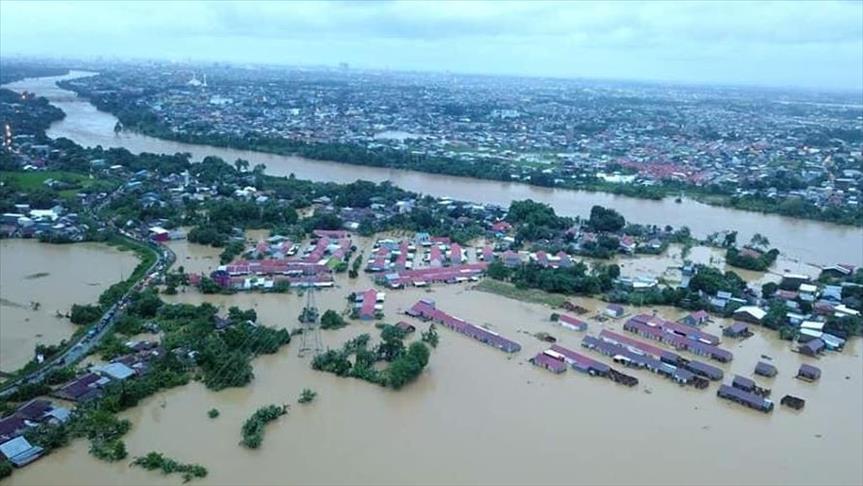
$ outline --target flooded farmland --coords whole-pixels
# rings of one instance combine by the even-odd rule
[[[522,344],[523,350],[511,356],[439,326],[441,341],[422,377],[400,392],[312,370],[307,359],[297,357],[297,340],[280,352],[254,361],[256,379],[249,387],[213,392],[196,383],[154,396],[124,415],[135,424],[125,439],[131,457],[156,450],[184,462],[197,462],[209,468],[209,476],[195,484],[776,484],[860,484],[863,479],[863,359],[860,339],[852,340],[842,353],[829,353],[817,361],[791,352],[789,344],[760,329],[748,340],[725,339],[722,345],[736,354],[733,362],[723,366],[728,380],[733,372],[747,376],[764,353],[780,371],[776,378],[756,380],[771,389],[776,401],[787,392],[807,399],[806,409],[798,413],[781,406],[768,416],[716,398],[716,384],[703,391],[682,387],[645,371],[631,371],[641,382],[632,389],[572,371],[556,376],[526,361],[549,345],[532,336],[539,331],[550,332],[563,345],[577,350],[584,334],[559,328],[549,321],[550,308],[475,291],[466,284],[387,292],[385,322],[407,319],[400,313],[420,298],[432,298],[444,310],[479,325],[484,325]],[[128,467],[127,463],[105,464],[88,455],[86,442],[80,441],[16,473],[10,478],[9,485],[92,484],[176,484],[179,479]],[[262,323],[293,329],[304,298],[297,294],[203,295],[191,290],[166,298],[172,301],[255,308]],[[241,423],[258,407],[272,403],[292,403],[290,415],[268,427],[262,448],[253,452],[239,447]],[[344,310],[348,293],[371,286],[367,274],[353,281],[340,274],[335,288],[317,294],[319,308]],[[366,332],[379,336],[372,324],[355,320],[345,329],[322,332],[325,346],[337,347],[352,336]],[[573,301],[590,309],[588,334],[621,327],[622,320],[602,323],[592,317],[603,303],[574,297]],[[811,385],[793,377],[802,362],[815,363],[823,370],[822,380]],[[179,254],[218,257],[218,250],[172,241]],[[302,388],[313,388],[319,396],[311,405],[295,404]],[[682,310],[657,308],[664,317],[678,318]],[[717,319],[706,330],[718,334],[727,321]],[[218,407],[222,416],[212,421],[205,413]],[[605,362],[610,360],[585,350],[586,354]],[[423,331],[428,325],[412,320]]]
[[[57,317],[57,313],[66,314],[74,303],[82,304],[93,303],[106,288],[131,274],[139,261],[133,253],[120,251],[105,245],[90,243],[63,245],[42,244],[36,240],[0,240],[0,332],[0,370],[8,372],[18,369],[29,361],[37,344],[56,344],[72,335],[76,328],[67,318]]]

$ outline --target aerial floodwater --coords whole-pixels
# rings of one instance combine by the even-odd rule
[[[703,237],[710,233],[730,229],[739,231],[739,241],[747,241],[754,233],[761,233],[784,252],[805,262],[820,265],[843,263],[863,266],[863,229],[814,221],[809,221],[713,206],[688,199],[676,204],[670,197],[659,201],[620,196],[604,193],[537,187],[524,184],[482,180],[385,168],[354,165],[287,156],[176,142],[128,132],[115,133],[116,116],[97,110],[95,106],[71,92],[55,86],[57,81],[97,74],[73,70],[65,76],[26,79],[6,86],[17,91],[29,91],[48,99],[66,113],[66,118],[53,124],[46,134],[53,138],[65,137],[83,146],[122,147],[134,153],[190,153],[195,161],[208,156],[217,156],[229,162],[243,157],[253,165],[265,163],[268,173],[275,175],[293,174],[299,178],[321,181],[346,182],[362,179],[379,182],[387,180],[404,189],[435,196],[449,196],[455,199],[508,206],[511,201],[529,198],[549,204],[560,214],[571,216],[587,216],[593,204],[616,209],[629,220],[640,223],[689,227],[696,236]]]
[[[863,474],[860,456],[863,449],[860,339],[853,340],[842,353],[833,353],[817,361],[824,377],[815,384],[793,378],[800,363],[815,361],[791,352],[787,343],[768,331],[739,342],[729,339],[722,344],[735,353],[734,362],[720,366],[729,378],[734,373],[748,376],[763,353],[770,356],[780,375],[760,382],[773,389],[776,402],[785,392],[808,399],[801,413],[782,407],[767,415],[716,398],[714,384],[706,391],[685,388],[645,371],[631,371],[641,382],[632,389],[570,370],[559,376],[531,365],[527,359],[550,346],[531,335],[540,331],[553,333],[561,345],[598,358],[578,345],[585,334],[551,326],[548,307],[511,300],[458,285],[388,292],[384,316],[389,321],[405,318],[399,314],[421,298],[433,298],[453,314],[518,341],[524,348],[512,356],[440,327],[441,340],[423,377],[398,393],[368,383],[313,371],[292,342],[286,351],[254,360],[255,378],[250,386],[214,392],[197,383],[157,394],[123,415],[134,423],[125,440],[131,456],[152,450],[207,466],[211,474],[193,484],[645,484],[859,484]],[[10,477],[9,485],[85,484],[90,485],[134,484],[139,485],[175,484],[178,480],[130,467],[124,462],[109,465],[88,454],[86,441],[78,441]],[[255,309],[262,323],[292,329],[304,299],[298,294],[266,294],[204,295],[192,289],[164,299],[175,302]],[[288,417],[268,430],[265,446],[255,452],[238,447],[239,430],[252,409],[268,403],[293,403],[304,387],[313,388],[320,396],[311,407],[293,406]],[[342,309],[345,294],[373,286],[367,273],[351,280],[340,274],[336,289],[317,293],[320,308]],[[218,259],[219,249],[177,241],[169,243],[181,264],[194,271]],[[333,348],[359,333],[375,333],[371,324],[354,322],[344,329],[323,332],[324,345]],[[604,328],[620,332],[622,322],[590,323],[592,335]],[[572,299],[594,313],[604,305],[594,299]],[[717,335],[729,321],[717,318],[706,330]],[[661,315],[677,318],[683,311],[659,307]],[[208,419],[206,410],[219,408],[219,420]]]
[[[0,371],[10,372],[24,366],[32,357],[35,344],[56,345],[73,334],[77,327],[62,316],[68,315],[72,304],[91,304],[96,302],[100,294],[111,285],[130,275],[138,262],[133,254],[117,250],[102,244],[88,243],[69,245],[40,244],[37,240],[0,240],[0,336]]]
[[[716,382],[706,390],[680,386],[648,370],[624,370],[640,381],[631,388],[571,370],[556,375],[527,361],[551,345],[535,336],[549,332],[562,346],[611,364],[611,359],[580,347],[584,333],[562,328],[550,320],[550,306],[500,297],[466,283],[387,291],[383,322],[411,321],[421,333],[429,325],[403,313],[420,299],[434,299],[443,310],[519,343],[523,349],[510,355],[438,325],[440,341],[421,377],[400,391],[311,369],[309,357],[298,357],[299,336],[285,350],[253,360],[254,380],[246,387],[212,391],[198,381],[153,395],[121,414],[133,424],[123,439],[132,458],[154,450],[185,463],[203,464],[210,472],[195,485],[344,484],[543,484],[654,484],[658,485],[817,484],[856,485],[863,483],[863,340],[852,337],[843,350],[812,359],[796,352],[774,332],[759,328],[748,339],[723,338],[722,347],[734,353],[733,362],[717,363],[728,383],[735,374],[749,377],[758,361],[768,361],[778,369],[778,376],[757,381],[772,390],[777,409],[767,415],[716,397]],[[48,131],[50,137],[65,137],[85,146],[124,147],[134,152],[190,152],[197,161],[208,155],[266,164],[268,172],[326,181],[389,180],[403,188],[434,195],[506,205],[513,199],[531,198],[549,203],[566,215],[586,215],[594,203],[614,207],[635,221],[690,227],[698,236],[722,229],[739,229],[742,239],[757,231],[802,262],[863,264],[862,229],[713,207],[694,202],[651,201],[587,192],[562,190],[326,162],[172,142],[130,133],[114,134],[115,118],[54,84],[58,78],[27,79],[9,86],[47,97],[68,115]],[[90,455],[86,440],[78,440],[4,479],[11,486],[50,485],[179,484],[180,478],[129,466],[129,459],[109,464]],[[305,300],[301,292],[205,294],[190,287],[160,297],[169,303],[210,304],[224,311],[232,306],[255,310],[261,324],[294,330]],[[253,409],[269,404],[293,404],[287,417],[267,429],[265,446],[254,450],[239,447],[241,428]],[[190,273],[209,272],[219,261],[220,249],[175,239],[166,243],[176,256],[175,265]],[[360,272],[358,278],[336,273],[333,288],[315,293],[320,309],[345,310],[348,295],[375,286],[371,274]],[[675,245],[666,256],[620,258],[617,263],[656,276],[682,263],[682,249]],[[590,336],[605,330],[622,333],[625,319],[597,319],[606,304],[592,298],[570,297],[571,302],[584,308]],[[322,331],[323,347],[333,349],[362,333],[379,334],[369,321],[354,321],[342,329]],[[654,312],[674,321],[687,312],[663,306],[638,308],[626,306],[625,315]],[[18,241],[3,257],[34,249],[49,252],[76,249]],[[794,378],[802,363],[817,365],[824,374],[813,384]],[[806,398],[805,409],[798,411],[777,404],[784,393]],[[689,257],[699,262],[719,259],[712,248],[693,247]],[[4,259],[3,295],[29,273],[21,271],[6,276]],[[718,336],[732,321],[715,316],[705,329]],[[14,301],[45,294],[43,305],[63,286],[40,292],[30,288]],[[295,404],[303,388],[313,389],[319,397],[309,406]],[[370,256],[372,239],[359,237],[354,240],[360,252]],[[117,281],[121,275],[90,273],[82,280]],[[743,273],[750,282],[775,278],[774,274]],[[265,231],[246,232],[250,245],[269,235]],[[780,259],[780,265],[799,272],[800,262]],[[27,282],[32,286],[49,276],[34,274]],[[90,264],[97,272],[119,266]],[[218,408],[219,419],[208,418],[207,410]],[[87,285],[70,278],[68,287]],[[32,264],[36,272],[55,272]],[[64,78],[87,75],[77,71]]]

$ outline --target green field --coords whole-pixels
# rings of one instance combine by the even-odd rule
[[[552,307],[559,307],[568,299],[563,295],[550,293],[536,289],[520,289],[513,285],[508,283],[495,280],[488,278],[484,278],[480,283],[475,286],[476,290],[486,292],[521,301],[548,305]]]
[[[96,184],[104,184],[113,186],[115,182],[97,179],[92,179],[83,174],[65,171],[35,171],[33,172],[5,172],[0,175],[0,182],[26,192],[32,191],[41,188],[50,189],[43,183],[49,179],[53,179],[71,184],[76,187],[58,191],[59,195],[66,198],[73,197],[80,191],[88,188]]]

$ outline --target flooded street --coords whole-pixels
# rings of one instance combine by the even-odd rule
[[[66,314],[74,303],[83,304],[94,303],[106,288],[131,274],[138,261],[133,253],[120,251],[105,245],[90,243],[62,245],[43,244],[35,240],[0,240],[0,325],[0,370],[8,372],[18,369],[32,359],[35,344],[56,344],[72,335],[76,328],[68,319],[57,317],[57,313]]]
[[[212,392],[197,383],[154,396],[125,414],[134,424],[125,439],[131,458],[155,449],[183,462],[199,463],[209,468],[209,476],[193,484],[783,484],[860,484],[863,480],[863,359],[860,339],[853,339],[842,353],[829,353],[817,361],[796,354],[772,332],[760,332],[743,341],[724,339],[722,345],[736,354],[733,363],[722,365],[728,382],[734,372],[748,377],[764,353],[780,371],[776,378],[756,380],[772,389],[775,402],[787,392],[807,399],[806,409],[798,413],[781,406],[768,416],[716,398],[716,384],[703,391],[680,387],[647,371],[628,371],[641,381],[632,389],[570,370],[558,376],[527,363],[528,358],[549,346],[531,335],[549,331],[563,345],[580,351],[581,333],[563,329],[549,322],[550,308],[506,299],[458,284],[423,290],[388,291],[384,309],[386,322],[408,319],[400,313],[422,297],[434,298],[441,309],[494,330],[522,344],[523,350],[511,356],[439,326],[440,346],[433,351],[429,367],[417,381],[400,392],[312,370],[307,359],[297,358],[298,338],[279,353],[254,360],[255,381],[246,388]],[[180,479],[119,464],[102,463],[88,454],[86,441],[81,441],[13,474],[9,485],[50,485],[177,484]],[[279,327],[295,328],[304,297],[293,294],[204,295],[190,289],[166,300],[254,308],[261,322]],[[292,403],[290,415],[268,426],[262,448],[253,452],[239,446],[241,424],[257,407],[272,403]],[[366,273],[354,281],[340,274],[335,288],[317,293],[319,308],[344,310],[348,293],[372,285]],[[179,241],[170,242],[188,271],[219,256],[219,250]],[[325,347],[338,347],[348,338],[368,331],[376,340],[380,333],[370,323],[354,320],[346,329],[322,332]],[[587,309],[588,334],[622,327],[622,320],[602,324],[591,317],[604,305],[592,299],[572,298]],[[824,374],[814,385],[793,378],[801,362],[816,363]],[[318,399],[306,406],[295,404],[303,387],[318,391]],[[659,313],[674,320],[683,314],[681,310],[658,308]],[[710,323],[708,331],[719,334],[724,321]],[[221,417],[209,420],[206,411],[218,407]],[[607,363],[608,359],[583,349],[583,353]],[[418,330],[413,339],[428,325],[412,319]]]
[[[9,84],[9,88],[18,91],[26,90],[46,97],[66,113],[66,118],[52,125],[47,133],[51,138],[66,137],[84,146],[123,147],[135,153],[143,152],[164,153],[189,152],[196,161],[210,155],[216,155],[230,162],[239,158],[247,159],[252,165],[266,164],[268,173],[275,175],[295,174],[299,178],[322,181],[349,182],[359,179],[374,181],[388,180],[404,189],[436,196],[449,196],[457,199],[508,206],[511,201],[529,198],[550,204],[562,215],[587,217],[593,204],[612,207],[634,222],[690,227],[695,236],[703,237],[710,233],[728,229],[739,230],[739,241],[747,241],[755,233],[761,233],[785,253],[806,262],[821,265],[840,263],[863,265],[863,229],[711,206],[687,199],[678,204],[668,197],[660,202],[601,193],[537,187],[522,184],[481,180],[376,167],[369,167],[270,154],[174,142],[128,132],[117,134],[113,130],[117,120],[113,115],[99,111],[90,103],[55,85],[56,80],[82,77],[93,73],[74,71],[65,76],[28,79]]]

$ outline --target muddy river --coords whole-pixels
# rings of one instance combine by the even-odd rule
[[[251,386],[213,393],[197,383],[157,395],[125,415],[135,424],[125,439],[131,456],[159,450],[181,461],[201,463],[209,469],[209,476],[195,484],[833,484],[863,483],[863,359],[860,339],[852,341],[842,353],[829,353],[816,361],[795,353],[772,333],[759,332],[744,341],[725,340],[723,345],[734,352],[736,359],[723,370],[748,376],[763,353],[780,369],[777,378],[757,380],[773,390],[776,401],[787,392],[807,399],[806,409],[799,413],[780,406],[769,416],[717,399],[715,383],[706,391],[684,388],[644,371],[631,371],[641,382],[631,389],[572,371],[556,376],[526,361],[547,346],[531,334],[548,331],[564,345],[578,350],[583,334],[562,329],[549,322],[550,309],[454,285],[386,293],[385,321],[393,322],[420,297],[434,298],[442,309],[478,324],[484,324],[523,345],[522,351],[511,356],[440,327],[441,342],[420,380],[399,392],[310,370],[309,359],[297,357],[298,339],[278,354],[254,361],[255,379]],[[9,485],[49,485],[178,484],[180,479],[128,467],[128,463],[106,464],[88,455],[86,442],[79,442],[13,474]],[[168,298],[174,301],[255,308],[262,322],[293,329],[304,298],[296,294],[246,294],[205,296],[190,290]],[[252,452],[239,446],[241,424],[257,407],[272,403],[292,403],[290,415],[268,426],[262,448]],[[352,281],[340,275],[336,288],[317,293],[320,308],[345,309],[347,293],[372,285],[365,274]],[[170,243],[187,270],[209,268],[203,263],[217,260],[219,251],[180,241]],[[335,347],[361,332],[379,336],[371,324],[354,321],[346,329],[322,332],[325,346]],[[589,334],[622,326],[620,321],[602,323],[591,317],[603,305],[595,300],[571,299],[589,309]],[[817,363],[824,373],[821,381],[811,385],[792,378],[801,362]],[[311,405],[295,404],[303,388],[313,388],[319,396]],[[665,317],[679,318],[681,310],[658,308]],[[711,322],[707,329],[718,334],[725,321]],[[205,412],[218,407],[221,417],[211,421]],[[414,321],[421,331],[427,325]]]
[[[93,74],[75,70],[66,76],[27,79],[6,86],[17,91],[26,90],[46,97],[66,113],[66,118],[52,125],[48,132],[51,137],[66,137],[84,146],[123,147],[133,152],[169,153],[188,152],[197,160],[209,155],[216,155],[228,161],[243,158],[253,164],[266,164],[268,173],[276,175],[294,174],[301,178],[324,181],[351,182],[357,179],[376,181],[390,180],[397,186],[421,193],[506,206],[513,200],[530,198],[550,204],[561,214],[587,216],[591,207],[596,204],[615,208],[630,220],[643,223],[679,226],[689,226],[695,235],[702,237],[712,232],[728,229],[739,230],[739,241],[747,241],[756,231],[766,236],[783,251],[806,262],[822,265],[841,263],[863,265],[863,229],[710,206],[689,199],[679,204],[668,198],[659,202],[600,193],[536,187],[522,184],[488,181],[391,169],[359,166],[332,162],[174,142],[133,133],[115,134],[114,129],[117,120],[113,115],[99,111],[90,103],[56,86],[56,80],[76,78]]]
[[[42,244],[36,240],[0,240],[0,370],[8,372],[18,369],[29,361],[37,344],[57,344],[72,334],[77,327],[67,319],[56,315],[68,313],[73,304],[94,303],[106,288],[131,274],[138,261],[133,253],[120,251],[105,245],[90,243],[63,245]]]

